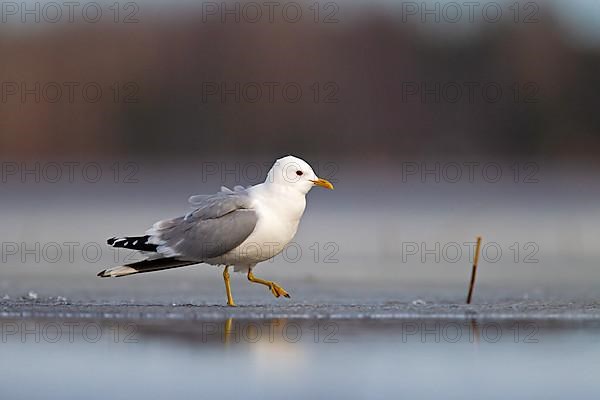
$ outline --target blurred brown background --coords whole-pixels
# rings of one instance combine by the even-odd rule
[[[592,30],[600,20],[599,5],[589,1],[559,2],[498,2],[483,15],[486,2],[477,3],[471,22],[468,8],[462,6],[459,19],[451,2],[343,2],[317,3],[294,2],[294,9],[273,8],[272,21],[263,3],[209,2],[120,2],[118,14],[112,3],[97,2],[103,15],[93,23],[96,8],[85,9],[86,1],[73,10],[73,22],[69,22],[66,7],[55,24],[56,10],[34,2],[3,10],[0,38],[2,97],[0,105],[0,154],[6,159],[32,158],[149,156],[172,159],[227,156],[262,157],[291,153],[314,157],[367,157],[377,161],[421,157],[481,156],[562,159],[594,158],[600,150],[600,119],[596,99],[600,83],[600,39]],[[287,84],[291,94],[298,86],[303,91],[296,103],[282,92]],[[303,13],[298,22],[290,22],[297,8]],[[495,8],[501,8],[502,18],[493,19]],[[263,15],[255,23],[256,5]],[[502,92],[497,98],[492,94],[498,87]],[[274,92],[269,98],[269,81]],[[469,98],[469,84],[475,89]]]

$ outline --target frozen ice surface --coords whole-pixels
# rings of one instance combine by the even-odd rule
[[[416,299],[411,293],[399,294],[392,291],[355,291],[350,295],[318,293],[323,287],[299,284],[295,287],[299,295],[292,293],[293,299],[274,299],[267,290],[240,289],[236,301],[238,306],[234,308],[225,306],[224,295],[219,289],[204,296],[187,294],[174,301],[159,294],[137,293],[128,297],[116,294],[100,295],[92,300],[81,299],[76,294],[68,299],[62,296],[36,297],[23,297],[18,300],[4,299],[0,301],[0,316],[7,318],[29,317],[38,318],[84,318],[103,319],[109,316],[116,319],[141,320],[163,320],[167,319],[194,320],[221,320],[232,318],[261,320],[275,318],[308,319],[394,320],[413,319],[463,319],[508,320],[514,319],[575,321],[582,320],[600,320],[600,302],[592,296],[575,298],[569,298],[553,295],[543,295],[524,298],[493,296],[477,300],[472,305],[466,305],[462,293],[439,293],[428,300]]]
[[[350,398],[388,399],[399,397],[438,399],[529,399],[594,398],[600,389],[597,373],[597,361],[600,356],[598,305],[590,303],[507,302],[491,305],[465,305],[432,303],[415,307],[411,300],[371,304],[257,303],[232,309],[216,304],[91,304],[81,303],[57,304],[42,298],[37,301],[2,301],[0,319],[3,329],[3,361],[0,365],[0,383],[5,398],[86,399],[177,398],[261,399]]]
[[[476,288],[473,305],[465,305],[466,285],[411,285],[301,281],[283,278],[280,282],[292,295],[292,299],[276,299],[262,286],[251,285],[236,276],[233,282],[237,308],[226,307],[222,281],[216,277],[169,280],[158,274],[141,279],[85,280],[64,286],[62,281],[12,281],[3,289],[11,298],[0,300],[0,324],[3,328],[3,361],[0,365],[0,384],[5,398],[107,399],[156,398],[260,398],[264,399],[345,398],[445,398],[528,399],[593,398],[600,390],[596,372],[600,351],[600,297],[596,288],[531,289],[525,286],[497,287],[483,284]],[[22,296],[31,289],[38,294],[37,300]],[[50,397],[47,387],[54,387]]]

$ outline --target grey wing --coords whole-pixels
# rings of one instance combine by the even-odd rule
[[[246,189],[242,186],[238,185],[234,186],[233,190],[225,186],[221,186],[220,192],[215,195],[194,195],[189,197],[188,202],[193,205],[196,206],[202,205],[204,202],[213,197],[225,194],[233,194],[246,193]]]
[[[157,222],[146,234],[150,235],[149,243],[158,245],[157,252],[166,257],[175,257],[187,260],[201,261],[222,255],[237,247],[254,231],[258,218],[256,213],[251,207],[251,201],[246,191],[223,193],[205,197],[195,202],[197,208],[185,216]]]

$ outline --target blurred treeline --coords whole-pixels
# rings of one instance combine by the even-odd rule
[[[416,19],[403,22],[401,13],[375,3],[340,3],[336,23],[313,23],[312,16],[294,24],[278,19],[274,23],[222,22],[217,18],[206,19],[200,4],[141,3],[136,23],[115,23],[109,19],[100,23],[10,24],[0,25],[0,76],[4,87],[0,107],[0,154],[5,158],[152,156],[168,160],[220,155],[276,155],[291,153],[303,155],[371,158],[378,161],[400,157],[503,156],[544,157],[558,159],[592,157],[600,151],[600,112],[598,108],[600,48],[575,44],[569,37],[552,7],[541,7],[538,23],[522,24],[505,17],[500,23],[456,24],[422,24]],[[257,102],[233,95],[207,94],[224,84],[230,90],[238,81],[252,98],[255,83],[264,91]],[[406,94],[420,85],[437,91],[436,84],[452,96],[453,84],[466,90],[456,102],[448,100],[443,93]],[[97,103],[83,99],[80,88],[91,82],[102,87],[102,96]],[[75,82],[73,102],[65,94],[53,103],[51,81],[65,89],[65,82]],[[290,82],[304,90],[298,102],[286,101],[280,89]],[[487,101],[480,88],[491,83],[503,89],[499,102]],[[39,82],[41,95],[12,93],[13,88],[34,90]],[[465,83],[478,83],[473,100],[467,96]],[[266,82],[275,88],[270,102]]]

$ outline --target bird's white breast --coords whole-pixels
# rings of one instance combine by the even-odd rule
[[[253,207],[257,213],[258,219],[255,229],[242,244],[222,257],[222,262],[240,267],[253,265],[271,258],[279,254],[295,235],[306,205],[305,195],[294,191],[262,184],[251,188],[251,196],[253,200]]]

